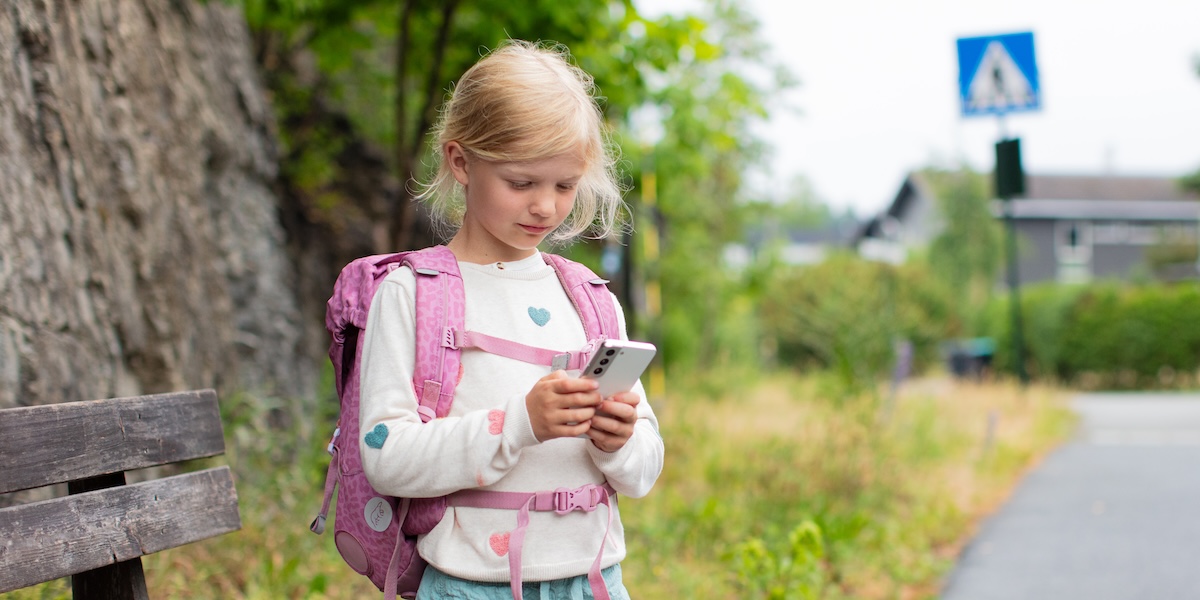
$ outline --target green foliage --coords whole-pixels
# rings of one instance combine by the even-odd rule
[[[374,236],[388,251],[427,237],[413,218],[410,180],[424,180],[429,160],[428,135],[454,79],[477,61],[482,54],[511,38],[565,44],[577,62],[594,77],[611,121],[620,126],[632,108],[648,101],[647,80],[677,65],[682,44],[696,41],[695,33],[706,25],[694,17],[653,19],[642,18],[630,0],[585,0],[567,3],[547,0],[514,3],[501,0],[404,0],[400,2],[329,0],[240,0],[256,42],[256,52],[275,101],[286,151],[283,172],[294,200],[313,221],[329,221],[331,229],[347,228],[325,212],[341,217],[347,211],[359,221],[354,229],[387,231],[387,240]],[[395,175],[392,181],[366,181],[356,170],[364,163]],[[704,43],[687,46],[698,56],[710,56],[717,51]],[[375,168],[372,179],[383,179]]]
[[[1191,386],[1200,366],[1200,287],[1194,284],[1134,286],[1112,282],[1103,282],[1086,286],[1069,287],[1050,284],[1028,287],[1020,294],[1029,371],[1038,376],[1088,387]],[[1004,341],[1010,340],[1009,299],[1002,298],[989,305],[982,325],[988,334]],[[997,367],[1007,371],[1014,370],[1010,345],[1002,342],[997,347]]]
[[[303,215],[343,236],[348,231],[371,232],[362,239],[382,240],[380,223],[387,223],[389,250],[403,245],[409,229],[407,186],[388,196],[375,188],[391,184],[355,173],[354,168],[390,153],[389,168],[400,182],[421,178],[429,161],[426,134],[453,80],[488,50],[511,38],[560,42],[568,46],[578,64],[593,75],[634,181],[655,181],[656,205],[636,206],[648,190],[636,190],[628,197],[635,208],[635,227],[658,229],[662,252],[640,265],[643,238],[631,240],[638,252],[638,274],[660,281],[663,313],[647,324],[644,313],[631,318],[635,330],[655,332],[669,370],[707,367],[731,359],[753,364],[758,359],[756,300],[742,273],[725,272],[720,261],[725,244],[744,238],[746,215],[743,177],[760,164],[764,148],[753,125],[766,118],[770,102],[793,84],[793,77],[769,57],[758,33],[758,23],[736,1],[713,0],[704,4],[702,13],[645,18],[630,0],[587,0],[582,2],[474,0],[451,1],[241,0],[255,38],[280,121],[285,150],[284,179]],[[655,114],[661,123],[634,123],[634,112]]]
[[[663,18],[682,42],[680,64],[667,70],[649,94],[649,103],[661,107],[662,134],[646,157],[645,167],[657,175],[655,213],[641,216],[640,227],[660,225],[663,250],[651,273],[660,277],[664,301],[660,341],[670,370],[681,372],[712,367],[733,354],[753,363],[758,355],[754,334],[758,328],[751,323],[756,300],[741,274],[723,268],[722,251],[731,242],[742,242],[745,234],[743,177],[758,165],[764,150],[752,127],[767,116],[768,99],[790,86],[789,77],[769,78],[770,84],[759,84],[751,76],[754,68],[771,70],[772,61],[758,42],[757,22],[737,4],[722,0],[708,5],[708,20]]]
[[[1024,339],[1029,359],[1027,372],[1032,376],[1052,380],[1060,379],[1061,375],[1055,368],[1062,360],[1064,330],[1078,296],[1085,288],[1076,286],[1034,285],[1020,289]],[[1016,373],[1011,343],[1012,329],[1011,307],[1005,297],[991,301],[982,313],[974,330],[991,337],[997,342],[997,350],[993,360],[993,366],[1002,372]]]
[[[818,265],[780,270],[770,282],[762,302],[762,318],[770,325],[779,363],[788,367],[827,369],[836,374],[841,388],[851,394],[874,387],[877,378],[887,373],[894,363],[894,340],[906,339],[913,343],[916,366],[928,365],[936,359],[938,343],[958,333],[958,326],[947,290],[920,264],[896,266],[867,261],[842,253]]]
[[[1180,184],[1183,189],[1196,194],[1200,194],[1200,170],[1197,171],[1188,175],[1181,179]]]
[[[981,306],[988,298],[996,280],[1003,256],[1003,230],[1001,224],[990,211],[991,196],[991,179],[964,166],[956,170],[929,168],[921,171],[917,176],[921,182],[929,186],[937,201],[937,208],[945,226],[931,243],[928,253],[928,260],[933,271],[953,292],[958,306],[965,310]]]
[[[772,600],[815,600],[820,598],[826,576],[824,566],[821,561],[824,557],[824,547],[820,527],[812,521],[805,521],[790,532],[784,544],[778,544],[768,547],[768,543],[760,538],[753,538],[739,544],[734,548],[731,559],[744,597],[766,598]]]
[[[1200,243],[1194,238],[1190,239],[1162,240],[1156,244],[1146,248],[1145,258],[1146,268],[1159,280],[1168,281],[1172,279],[1172,270],[1176,269],[1189,276],[1195,273],[1196,265],[1200,264]]]
[[[70,578],[66,577],[34,586],[17,590],[0,595],[3,600],[72,600],[72,594],[70,586]]]

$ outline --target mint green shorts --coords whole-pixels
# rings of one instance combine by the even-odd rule
[[[469,581],[451,576],[430,566],[425,569],[416,600],[438,600],[445,599],[468,600],[511,600],[513,596],[509,582],[490,583]],[[523,582],[522,589],[524,600],[595,600],[586,575],[542,582]],[[630,600],[629,594],[623,585],[620,567],[619,563],[601,571],[606,584],[611,600]]]

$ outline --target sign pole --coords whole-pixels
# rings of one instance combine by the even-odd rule
[[[1014,197],[1025,194],[1025,181],[1020,154],[1020,139],[1002,139],[996,145],[996,156],[994,174],[996,196],[1001,199],[1004,209],[1004,217],[1006,228],[1006,246],[1008,285],[1010,294],[1011,314],[1011,335],[1016,371],[1022,386],[1027,385],[1029,381],[1025,363],[1019,288],[1018,253]]]
[[[1004,200],[1007,235],[1008,282],[1010,294],[1012,329],[1011,342],[1013,347],[1015,366],[1020,383],[1025,387],[1029,382],[1029,377],[1026,369],[1023,344],[1022,323],[1017,265],[1017,251],[1016,230],[1011,198]]]
[[[1019,288],[1017,234],[1014,198],[1025,194],[1025,179],[1021,164],[1019,138],[1009,139],[1004,116],[1009,112],[1041,110],[1040,82],[1036,65],[1032,32],[1007,34],[958,39],[959,87],[963,117],[997,115],[1000,137],[997,143],[994,176],[996,196],[1002,203],[1005,220],[1007,276],[1011,308],[1011,340],[1016,372],[1023,387],[1030,382],[1025,363]]]

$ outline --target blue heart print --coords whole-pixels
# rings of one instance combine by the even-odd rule
[[[528,313],[532,320],[540,327],[545,326],[550,319],[550,313],[548,309],[542,308],[528,307]]]
[[[367,446],[376,449],[381,449],[388,436],[389,431],[386,425],[382,424],[377,424],[372,431],[367,433],[364,438],[364,440]]]

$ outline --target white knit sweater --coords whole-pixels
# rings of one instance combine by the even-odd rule
[[[414,363],[414,274],[402,267],[385,278],[373,300],[365,333],[361,385],[361,431],[369,432],[382,422],[389,430],[381,449],[359,440],[365,475],[378,492],[403,497],[430,497],[470,488],[517,492],[535,492],[609,482],[622,496],[641,497],[648,493],[662,470],[664,448],[656,419],[639,381],[634,390],[642,399],[634,435],[620,451],[604,453],[586,439],[554,439],[542,443],[535,439],[524,398],[537,380],[552,370],[469,348],[462,353],[462,375],[449,416],[422,424],[411,380]],[[587,342],[582,322],[552,268],[536,255],[499,267],[460,262],[466,297],[466,329],[533,346],[564,351],[581,349]],[[419,554],[435,567],[455,577],[482,582],[509,581],[508,536],[516,526],[517,510],[450,507],[440,524],[418,542]],[[609,517],[603,505],[590,513],[577,511],[561,516],[551,512],[533,512],[526,532],[522,560],[522,580],[543,581],[586,574],[603,541]],[[613,525],[605,544],[602,567],[612,566],[625,557],[623,529],[614,505]],[[617,305],[622,337],[626,337],[623,313]]]

